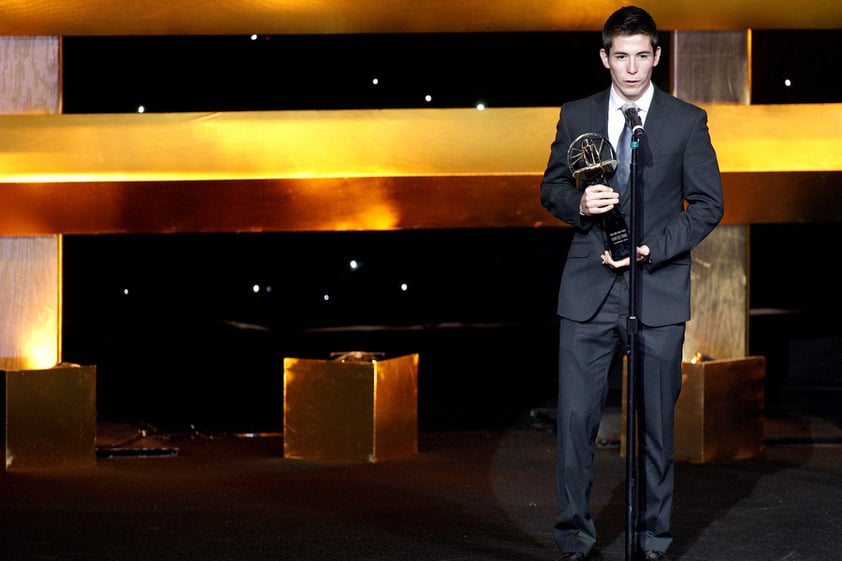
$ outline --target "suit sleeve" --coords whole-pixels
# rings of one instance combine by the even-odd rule
[[[562,107],[556,128],[556,135],[551,147],[549,159],[541,185],[541,201],[543,206],[557,218],[573,226],[584,229],[589,229],[593,223],[593,219],[581,215],[580,210],[581,193],[569,167],[567,154],[573,138],[565,115],[566,109]]]
[[[655,269],[677,257],[686,255],[708,235],[719,223],[724,213],[724,204],[720,173],[716,155],[710,139],[706,113],[700,109],[696,109],[694,118],[690,122],[687,138],[681,157],[680,179],[684,209],[673,217],[662,231],[646,238],[642,242],[650,247],[652,262],[648,268]]]

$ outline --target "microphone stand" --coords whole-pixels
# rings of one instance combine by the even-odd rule
[[[637,287],[638,271],[636,250],[638,243],[638,224],[637,161],[637,150],[642,132],[642,127],[634,127],[631,140],[629,185],[630,195],[629,237],[630,254],[629,275],[629,306],[627,322],[628,342],[627,352],[628,358],[627,364],[628,368],[626,386],[626,506],[626,528],[625,561],[635,561],[635,533],[637,518],[637,458],[636,451],[637,421],[636,407],[638,400],[636,393],[638,379],[638,342],[639,322],[637,316]]]

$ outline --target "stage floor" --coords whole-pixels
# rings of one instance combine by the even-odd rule
[[[0,558],[17,561],[54,559],[103,561],[198,560],[394,561],[399,560],[460,561],[552,561],[557,554],[550,540],[554,511],[554,434],[544,425],[524,422],[505,430],[432,430],[419,433],[419,453],[374,464],[300,461],[283,458],[283,439],[281,434],[139,434],[136,427],[102,422],[98,428],[99,449],[134,445],[160,454],[101,455],[92,469],[0,474]],[[713,464],[678,466],[672,556],[679,561],[785,560],[790,561],[836,561],[842,548],[838,522],[842,515],[842,432],[836,422],[808,418],[767,420],[764,458]],[[610,437],[607,445],[599,448],[596,460],[597,479],[592,492],[593,509],[600,531],[598,546],[603,560],[624,560],[624,460]],[[604,432],[615,435],[617,412],[607,415]]]

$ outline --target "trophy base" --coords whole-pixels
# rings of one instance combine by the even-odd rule
[[[628,228],[625,220],[621,212],[616,208],[604,215],[603,222],[603,227],[607,235],[609,250],[613,259],[617,261],[630,257],[631,252]]]

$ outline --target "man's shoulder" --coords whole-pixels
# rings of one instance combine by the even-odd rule
[[[596,93],[587,97],[581,98],[566,102],[561,106],[561,113],[566,120],[588,119],[603,107],[607,107],[608,90]]]
[[[563,109],[579,110],[577,109],[591,108],[595,105],[598,105],[603,103],[607,103],[609,92],[607,89],[595,93],[585,97],[565,102],[562,107]]]
[[[653,101],[670,110],[690,114],[702,114],[706,111],[700,107],[690,102],[681,99],[668,92],[662,90],[656,89]]]

